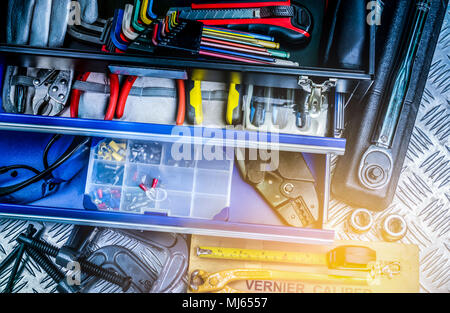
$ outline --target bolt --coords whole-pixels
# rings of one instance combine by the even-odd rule
[[[121,287],[124,292],[128,290],[131,285],[132,281],[130,277],[125,277],[103,268],[97,265],[86,260],[75,260],[78,261],[83,272],[87,273],[89,275],[97,277],[117,285]],[[28,246],[38,251],[53,257],[57,257],[60,251],[60,249],[43,241],[28,238],[25,236],[21,235],[18,237],[18,241],[24,243]],[[67,264],[58,264],[62,266],[67,266]]]
[[[56,92],[60,89],[56,86],[54,86],[52,89],[53,92]]]
[[[292,183],[288,183],[284,185],[284,191],[288,194],[290,194],[294,189],[294,185]]]
[[[4,290],[3,292],[6,293],[12,293],[18,270],[23,257],[23,255],[25,251],[25,246],[22,242],[18,247],[17,253],[16,260],[12,269],[7,285]],[[25,235],[27,238],[31,238],[36,232],[36,230],[32,224],[29,224],[26,231]]]
[[[381,177],[383,173],[381,169],[377,167],[375,168],[374,168],[369,171],[369,175],[371,179],[375,180],[380,178]]]
[[[65,275],[45,256],[41,254],[37,251],[31,247],[27,247],[26,250],[27,254],[51,277],[57,284],[57,290],[62,293],[74,293],[78,290],[72,286],[69,286],[66,282]]]
[[[34,79],[33,82],[34,85],[37,86],[40,84],[40,80],[38,79]]]
[[[63,79],[60,81],[61,85],[66,85],[67,83],[68,82],[64,79]]]
[[[58,99],[64,100],[65,96],[64,94],[60,94],[58,97],[60,98]]]
[[[20,246],[17,246],[0,264],[0,273],[13,261],[19,251]]]

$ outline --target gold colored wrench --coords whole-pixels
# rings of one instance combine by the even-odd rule
[[[272,270],[258,269],[233,269],[217,272],[211,274],[201,270],[196,270],[192,272],[189,287],[191,291],[196,293],[215,292],[231,292],[234,290],[226,285],[236,281],[247,280],[263,280],[296,281],[330,282],[335,283],[359,285],[363,284],[367,286],[369,278],[321,274]]]

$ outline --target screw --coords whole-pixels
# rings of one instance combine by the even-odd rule
[[[51,277],[58,285],[57,288],[59,292],[64,293],[74,293],[78,291],[74,287],[70,286],[66,283],[65,276],[47,257],[41,254],[33,248],[27,247],[26,250],[27,254]]]
[[[293,190],[294,192],[294,185],[292,183],[288,183],[284,185],[284,191],[288,194],[290,194]]]
[[[0,264],[0,273],[13,261],[19,251],[20,246],[17,246]]]
[[[128,290],[131,285],[132,281],[130,277],[125,277],[103,268],[97,265],[86,260],[80,259],[82,260],[77,260],[79,263],[81,268],[86,274],[97,277],[117,285],[121,287],[124,292]],[[57,257],[60,251],[60,249],[41,240],[27,238],[26,236],[20,235],[17,241],[24,243],[30,247],[37,250],[39,252],[49,255],[53,257]],[[68,265],[66,264],[61,266]]]
[[[23,257],[23,255],[25,251],[25,246],[22,242],[17,248],[17,254],[15,262],[10,275],[8,281],[7,285],[4,290],[3,293],[12,293],[18,270]],[[36,230],[32,224],[29,224],[26,231],[25,235],[27,238],[31,238],[36,232]]]

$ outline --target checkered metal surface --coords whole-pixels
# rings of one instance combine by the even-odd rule
[[[450,56],[450,9],[448,9],[421,106],[415,129],[412,138],[395,199],[389,209],[375,215],[375,220],[380,222],[386,214],[397,213],[405,217],[408,223],[408,232],[402,242],[417,244],[420,248],[421,292],[450,292],[450,187]],[[34,261],[25,258],[24,268],[14,288],[14,292],[35,292],[44,293],[56,291],[54,282],[46,275]],[[363,236],[356,235],[344,232],[344,224],[353,209],[332,199],[329,215],[329,226],[338,230],[336,235],[340,239],[348,239],[380,241],[380,235],[375,229]],[[3,219],[0,223],[0,261],[16,246],[15,238],[25,230],[28,225],[27,221]],[[42,239],[61,247],[69,236],[73,226],[69,225],[43,223],[45,231]],[[133,245],[132,241],[126,240],[120,235],[112,235],[110,244]],[[0,275],[0,291],[7,285],[10,269]],[[111,291],[108,287],[103,291]]]
[[[167,259],[168,255],[160,248],[151,249],[150,245],[140,240],[128,233],[112,229],[96,229],[93,241],[92,240],[84,250],[88,255],[100,248],[108,246],[120,246],[125,247],[142,261],[147,268],[159,272],[163,266],[162,262]],[[19,269],[19,275],[13,290],[14,293],[52,293],[57,292],[55,283],[36,263],[25,254],[22,263],[23,269]],[[17,236],[24,232],[30,222],[19,220],[7,219],[2,219],[0,222],[0,261],[15,248]],[[38,231],[43,230],[41,238],[50,244],[58,247],[62,247],[69,237],[74,225],[66,224],[43,223],[31,222],[36,227]],[[121,288],[105,281],[100,280],[89,288],[89,293],[122,293]],[[170,287],[171,292],[185,292],[187,287],[187,272],[186,276],[182,277],[179,283]],[[11,266],[0,275],[0,290],[3,290],[6,286],[12,267]],[[185,250],[186,260],[188,248],[185,235],[174,235],[171,237],[176,238],[179,246]],[[134,292],[132,287],[129,292]],[[170,275],[167,275],[168,279],[170,279]],[[187,260],[185,266],[187,269]],[[168,237],[172,236],[168,233]]]
[[[408,233],[401,242],[416,244],[420,249],[420,283],[422,292],[450,292],[450,139],[450,8],[448,8],[421,105],[394,201],[386,211],[374,215],[375,223],[382,221],[386,215],[395,214],[403,215],[408,224]],[[338,230],[337,235],[338,239],[347,239],[380,241],[381,237],[376,227],[366,235],[360,235],[345,232],[345,222],[354,209],[332,199],[329,212],[329,227]]]

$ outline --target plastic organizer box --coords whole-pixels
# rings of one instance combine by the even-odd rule
[[[231,183],[233,168],[234,153],[228,149],[216,147],[211,149],[223,149],[222,160],[207,158],[203,157],[205,151],[213,151],[206,146],[150,141],[104,139],[94,141],[91,149],[85,194],[84,205],[86,209],[107,211],[124,212],[139,214],[159,214],[176,217],[188,217],[212,219],[230,204]]]

